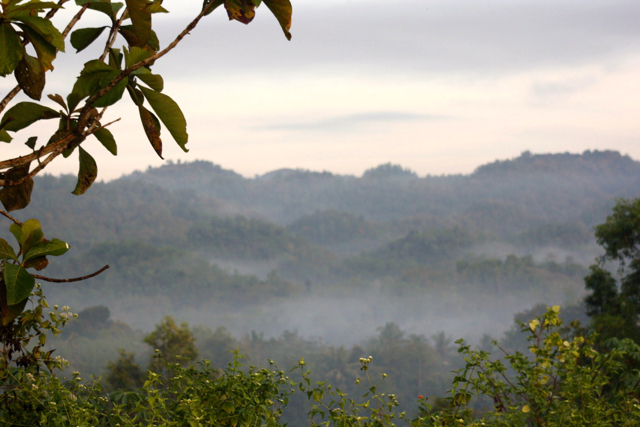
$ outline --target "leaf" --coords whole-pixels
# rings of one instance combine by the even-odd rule
[[[97,164],[91,155],[85,151],[82,147],[78,147],[79,151],[79,168],[77,184],[72,194],[77,195],[83,195],[95,180],[97,176]]]
[[[23,31],[26,37],[31,43],[36,51],[38,59],[39,59],[45,71],[54,70],[52,63],[56,57],[57,53],[57,49],[43,37],[30,27],[24,24],[17,24]]]
[[[30,149],[34,150],[36,142],[37,142],[37,138],[38,137],[34,136],[29,138],[28,139],[25,143]]]
[[[119,101],[122,97],[125,90],[128,82],[126,78],[121,80],[104,95],[97,100],[93,105],[100,108],[109,106],[114,104]],[[115,70],[105,74],[101,80],[99,84],[98,91],[104,88],[115,79],[120,73],[119,71]]]
[[[86,63],[74,85],[72,92],[67,98],[70,108],[75,108],[79,101],[95,93],[104,88],[119,75],[120,71],[115,69],[104,63],[98,60],[93,60]],[[105,107],[113,104],[120,100],[127,84],[127,79],[123,79],[94,103],[94,107]]]
[[[214,4],[209,8],[205,14],[205,16],[210,14],[214,10],[221,5],[224,4],[224,0],[204,0],[203,2],[203,6],[202,10],[204,10],[210,3]]]
[[[53,24],[51,21],[37,16],[21,16],[14,19],[23,23],[41,36],[59,51],[64,52],[65,48],[64,40],[61,34]]]
[[[8,110],[4,115],[0,124],[0,128],[9,131],[16,132],[29,126],[33,123],[39,120],[59,117],[62,115],[51,108],[32,102],[20,102]]]
[[[0,239],[0,259],[7,260],[11,259],[17,261],[17,256],[15,252],[11,246],[9,245],[7,241],[1,238]]]
[[[64,254],[68,251],[70,247],[67,243],[56,238],[55,238],[50,241],[45,242],[37,245],[31,248],[24,256],[23,261],[25,261],[45,256],[59,256]]]
[[[187,153],[186,145],[188,141],[188,135],[186,129],[186,120],[178,105],[167,95],[140,86],[140,90],[144,93],[145,97],[162,122],[167,128],[174,139],[183,150]]]
[[[45,241],[43,232],[40,224],[38,220],[34,219],[29,219],[23,223],[21,230],[20,244],[22,249],[23,253],[27,253],[32,247],[36,246]]]
[[[7,305],[14,305],[19,303],[30,296],[31,291],[35,285],[35,278],[22,266],[9,263],[6,263],[3,270],[3,275],[7,293]]]
[[[263,0],[265,5],[269,8],[278,21],[287,39],[291,40],[292,37],[290,31],[291,26],[292,10],[292,6],[289,0]]]
[[[84,64],[84,67],[76,81],[72,90],[72,94],[78,95],[79,99],[83,99],[93,93],[97,89],[100,82],[106,73],[113,72],[113,68],[99,60],[91,60]]]
[[[160,136],[160,126],[158,121],[156,117],[148,110],[144,106],[139,106],[139,110],[142,124],[148,139],[159,157],[163,159],[162,154],[162,142]]]
[[[117,155],[117,147],[116,142],[112,134],[107,128],[102,128],[93,133],[93,134],[99,141],[109,152],[115,156]]]
[[[19,245],[22,246],[22,226],[19,225],[15,223],[13,223],[9,228],[9,230],[14,236]]]
[[[251,0],[225,0],[224,2],[227,13],[230,20],[236,20],[245,24],[249,24],[253,20],[255,16],[255,6]]]
[[[0,129],[0,141],[3,142],[9,143],[13,139],[4,129]]]
[[[152,29],[151,32],[150,37],[147,43],[141,43],[132,25],[125,25],[120,28],[120,35],[122,35],[130,46],[136,46],[141,48],[147,50],[155,52],[159,49],[159,42],[156,34]]]
[[[132,46],[129,52],[125,49],[124,53],[125,55],[125,64],[126,68],[128,68],[135,64],[144,60],[152,56],[153,53],[136,46]]]
[[[148,8],[147,0],[126,0],[127,9],[133,25],[134,30],[141,44],[144,45],[149,41],[151,34],[151,14]]]
[[[13,322],[20,314],[24,309],[29,299],[25,299],[17,304],[11,305],[7,305],[7,301],[6,288],[1,277],[0,280],[0,309],[2,325],[6,326]]]
[[[22,264],[24,268],[34,268],[35,270],[40,271],[44,269],[48,266],[49,262],[45,255],[41,257],[36,257],[24,262]]]
[[[45,86],[45,70],[38,59],[25,53],[15,70],[15,77],[20,87],[26,95],[33,99],[37,100],[41,99],[42,92]]]
[[[122,7],[124,3],[115,2],[113,3],[105,1],[87,0],[76,0],[76,4],[81,6],[87,3],[90,3],[88,8],[92,10],[98,11],[103,13],[107,15],[115,23],[117,13]]]
[[[58,94],[53,94],[55,95],[50,94],[49,93],[48,98],[62,106],[65,111],[68,112],[69,112],[69,110],[62,96]]]
[[[522,412],[525,413],[529,413],[531,410],[529,405],[524,405],[522,408]]]
[[[6,10],[5,15],[8,19],[12,16],[17,12],[24,11],[40,11],[46,9],[58,9],[62,7],[62,6],[53,2],[31,1],[25,4],[16,6],[11,6]]]
[[[164,86],[163,78],[159,75],[155,75],[150,73],[146,73],[136,73],[135,75],[143,82],[152,89],[158,92],[160,92],[163,90]],[[146,68],[142,68],[136,71],[144,70]]]
[[[0,26],[0,76],[5,76],[13,72],[17,66],[23,55],[23,50],[20,37],[18,35],[9,23],[2,23]]]
[[[108,62],[111,67],[115,69],[121,70],[122,60],[123,56],[120,49],[112,48],[110,48],[109,51],[109,62]]]
[[[5,185],[0,191],[0,200],[8,212],[21,209],[29,205],[34,183],[32,178],[30,178],[17,185]],[[5,181],[16,181],[29,174],[30,163],[9,169],[5,174]]]
[[[82,51],[97,39],[104,31],[108,27],[104,26],[103,27],[91,28],[85,28],[76,30],[72,33],[70,38],[71,44],[76,50],[78,52]]]

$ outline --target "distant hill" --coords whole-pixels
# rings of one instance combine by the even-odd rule
[[[603,220],[616,197],[633,197],[638,195],[640,186],[640,163],[615,151],[586,151],[581,154],[533,154],[526,152],[514,159],[498,161],[478,167],[474,173],[467,175],[434,176],[418,177],[412,172],[397,165],[386,164],[370,169],[361,177],[293,169],[283,169],[250,179],[207,162],[173,163],[130,175],[122,180],[137,180],[172,190],[192,189],[202,196],[223,202],[228,210],[273,221],[285,225],[318,211],[341,211],[376,222],[400,221],[409,216],[417,217],[424,216],[439,221],[457,217],[468,226],[482,228],[490,226],[495,234],[505,235],[522,229],[524,223],[538,226],[547,222],[560,223],[579,221],[589,228]],[[499,222],[495,215],[501,210]]]

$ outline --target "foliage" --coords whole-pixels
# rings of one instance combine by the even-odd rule
[[[144,375],[142,370],[138,364],[134,361],[135,355],[132,353],[127,353],[124,349],[119,349],[120,356],[115,362],[111,361],[108,362],[106,368],[105,382],[108,389],[114,391],[125,391],[138,389],[142,387],[144,382]]]
[[[612,337],[633,339],[636,343],[640,343],[640,199],[630,200],[620,199],[613,209],[613,213],[606,219],[605,223],[596,227],[596,240],[605,250],[605,254],[599,259],[597,264],[590,267],[590,273],[585,279],[585,287],[591,292],[585,299],[588,314],[593,317],[592,324],[593,329],[599,333],[600,340],[604,341]],[[603,268],[606,261],[618,262],[620,266],[619,273],[623,275],[619,290],[615,279],[611,273]]]
[[[144,342],[153,348],[155,353],[149,364],[149,370],[156,373],[162,373],[165,364],[172,366],[176,365],[185,366],[196,360],[198,356],[198,351],[195,345],[195,339],[187,324],[183,322],[179,327],[171,316],[166,316],[153,332],[144,338]]]
[[[31,374],[20,371],[16,379],[15,392],[0,412],[0,421],[6,425],[21,426],[150,426],[183,426],[187,427],[216,425],[232,427],[238,425],[250,427],[276,427],[283,407],[288,401],[288,393],[282,390],[287,382],[284,372],[273,369],[249,369],[246,373],[241,368],[238,354],[220,376],[206,361],[184,368],[179,365],[166,365],[175,373],[168,384],[161,380],[159,375],[151,373],[141,389],[105,395],[97,382],[84,383],[77,372],[69,382],[44,372]]]
[[[614,341],[607,353],[595,351],[592,341],[581,336],[566,338],[559,333],[561,322],[558,305],[526,324],[521,323],[521,333],[528,334],[529,348],[534,357],[528,357],[519,352],[494,359],[485,351],[473,349],[461,340],[459,351],[465,358],[466,365],[456,372],[446,405],[438,398],[433,406],[422,396],[417,396],[422,412],[410,421],[406,414],[394,412],[398,404],[394,394],[379,393],[380,382],[372,380],[369,371],[372,358],[360,358],[360,364],[366,381],[364,399],[358,401],[322,382],[312,383],[307,372],[300,387],[314,403],[311,414],[311,425],[356,426],[395,426],[395,420],[404,419],[411,427],[456,425],[465,426],[507,426],[520,425],[543,426],[631,426],[640,422],[640,406],[637,396],[640,386],[640,371],[627,361],[640,359],[640,348],[628,340]],[[298,366],[304,370],[304,359]],[[387,376],[382,373],[381,380]]]

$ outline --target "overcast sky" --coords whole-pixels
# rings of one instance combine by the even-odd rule
[[[188,119],[189,153],[182,153],[166,131],[163,135],[165,159],[206,159],[249,177],[286,167],[359,175],[367,168],[391,161],[423,174],[471,173],[478,165],[494,160],[514,157],[527,150],[537,153],[612,149],[640,159],[640,3],[636,0],[293,0],[292,41],[287,41],[267,7],[259,7],[255,21],[248,26],[228,20],[222,7],[204,20],[173,52],[155,65],[154,70],[165,77],[165,92],[179,103]],[[162,164],[146,140],[136,111],[127,97],[120,106],[109,108],[107,120],[123,117],[112,129],[119,143],[119,156],[114,158],[96,142],[87,143],[87,149],[97,158],[101,179],[112,179],[134,170]],[[154,26],[164,47],[200,9],[202,0],[164,0],[170,15],[156,15]],[[70,45],[64,58],[74,57],[69,66],[59,64],[49,77],[46,92],[66,95],[83,62],[91,59],[91,51],[75,55]],[[51,163],[50,173],[77,173],[76,157]],[[12,144],[0,146],[3,158],[16,153],[30,134],[21,132]],[[15,84],[11,76],[0,82],[0,95]],[[98,14],[78,27],[107,23]]]

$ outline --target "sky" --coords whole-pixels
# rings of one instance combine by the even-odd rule
[[[280,168],[299,168],[360,176],[366,169],[391,161],[423,175],[470,173],[478,166],[498,159],[514,158],[527,149],[533,153],[580,152],[587,150],[617,150],[640,161],[640,2],[633,0],[293,0],[292,41],[287,41],[273,15],[262,5],[249,26],[229,21],[222,7],[204,19],[175,50],[155,64],[153,70],[165,77],[165,93],[177,101],[188,120],[189,152],[184,154],[166,131],[163,135],[165,161],[158,158],[146,139],[137,112],[129,98],[108,110],[105,121],[122,119],[110,127],[120,146],[117,158],[91,139],[83,145],[97,160],[100,179],[107,180],[168,161],[208,160],[251,178]],[[164,0],[170,14],[154,15],[154,28],[165,47],[200,10],[201,0]],[[67,95],[84,62],[95,58],[100,46],[77,54],[69,44],[48,79],[46,92]],[[27,137],[38,134],[44,143],[53,123],[44,123],[36,129],[18,133],[13,143],[0,145],[3,158],[23,153]],[[77,173],[77,154],[67,159],[57,159],[45,169],[51,174]],[[100,14],[88,14],[77,28],[107,24]],[[0,96],[16,85],[12,76],[0,80]],[[56,22],[63,26],[76,6],[69,6],[70,11],[59,14]]]

